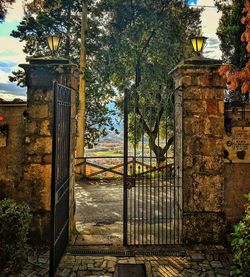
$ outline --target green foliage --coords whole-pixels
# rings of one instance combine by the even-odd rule
[[[26,252],[26,246],[27,234],[29,229],[29,225],[31,218],[29,207],[25,204],[17,204],[12,200],[8,199],[4,199],[0,201],[0,260],[1,276],[10,276],[7,274],[12,274],[16,272],[21,269],[24,259]]]
[[[190,35],[199,32],[200,22],[200,11],[189,8],[183,1],[155,1],[151,0],[147,1],[102,0],[96,6],[96,13],[97,18],[102,18],[104,13],[108,15],[107,20],[103,23],[105,32],[100,40],[102,52],[102,59],[99,60],[99,72],[102,72],[100,82],[104,84],[111,84],[111,87],[115,88],[120,101],[118,107],[122,111],[122,104],[121,97],[125,88],[129,90],[130,99],[129,106],[129,135],[130,141],[136,144],[140,141],[143,132],[148,138],[149,146],[158,157],[160,153],[162,160],[168,147],[158,147],[156,141],[159,136],[160,124],[166,126],[166,120],[170,120],[169,125],[172,119],[167,116],[166,110],[171,108],[167,100],[173,89],[173,85],[172,80],[168,73],[183,59],[191,55],[191,45],[189,39]]]
[[[250,276],[250,193],[248,193],[245,197],[248,201],[245,207],[246,207],[245,214],[243,218],[239,223],[234,226],[234,231],[232,240],[231,244],[233,248],[233,259],[232,276],[234,276],[245,277]]]
[[[62,42],[59,49],[58,55],[63,56],[70,59],[72,63],[79,64],[80,44],[79,39],[80,37],[82,0],[75,0],[71,1],[65,0],[58,0],[54,1],[48,0],[43,1],[29,1],[32,3],[26,6],[25,11],[25,15],[16,30],[13,31],[11,35],[25,42],[24,51],[28,56],[47,56],[51,54],[47,44],[47,36],[50,34],[56,34],[61,36]],[[99,60],[102,60],[102,49],[99,41],[102,36],[101,22],[97,22],[92,15],[93,5],[93,1],[86,1],[88,5],[89,19],[87,37],[87,68],[85,71],[85,76],[87,85],[86,98],[86,130],[85,134],[86,144],[90,147],[98,142],[101,137],[107,135],[108,131],[114,129],[112,118],[114,111],[110,111],[107,105],[112,99],[115,93],[106,82],[105,85],[100,82],[100,64]],[[10,81],[19,83],[17,85],[25,86],[24,72],[19,71],[15,72],[9,77]]]
[[[90,146],[98,142],[99,138],[106,135],[108,131],[114,129],[112,118],[115,112],[108,109],[107,105],[111,100],[121,104],[116,106],[122,108],[122,100],[125,87],[145,98],[144,111],[140,110],[141,115],[137,112],[140,121],[144,118],[144,123],[148,125],[148,135],[153,143],[158,134],[151,136],[152,129],[156,129],[158,122],[165,115],[166,100],[173,87],[172,80],[168,73],[183,59],[191,55],[191,46],[189,40],[190,35],[199,32],[200,24],[200,11],[189,7],[181,0],[160,1],[150,0],[146,1],[142,0],[135,1],[127,0],[101,0],[99,1],[87,1],[88,13],[88,30],[86,36],[87,60],[87,67],[85,71],[86,85],[87,89],[86,96],[86,144]],[[28,55],[48,55],[49,51],[46,45],[46,34],[51,33],[58,33],[64,38],[58,55],[69,57],[74,62],[78,64],[80,44],[79,45],[81,18],[81,8],[82,0],[67,1],[63,0],[51,1],[45,0],[45,8],[37,10],[35,6],[27,8],[25,16],[16,30],[11,34],[25,42],[24,52]],[[12,77],[12,81],[21,80],[18,72]],[[162,100],[158,101],[156,97],[157,93]],[[150,110],[156,101],[157,106]]]
[[[215,0],[215,5],[217,6],[218,10],[222,12],[222,14],[217,31],[217,34],[219,38],[221,43],[220,48],[222,52],[222,58],[224,63],[231,64],[239,68],[243,68],[248,60],[248,55],[246,49],[246,44],[241,41],[241,36],[245,30],[245,26],[241,22],[243,15],[242,11],[243,11],[245,0],[235,0],[231,1],[225,0]],[[225,102],[244,101],[245,97],[242,96],[241,89],[237,89],[229,92],[225,95]]]
[[[241,43],[241,36],[245,29],[245,25],[241,24],[241,19],[243,15],[242,12],[244,5],[245,0],[235,0],[231,1],[225,0],[216,0],[215,2],[218,9],[222,14],[217,31],[217,34],[221,42],[220,46],[223,56],[224,62],[229,63],[241,68],[246,64],[247,60],[247,53],[245,48],[245,44]]]

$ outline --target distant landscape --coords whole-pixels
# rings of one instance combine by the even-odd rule
[[[87,158],[87,162],[98,165],[103,167],[108,168],[115,166],[122,165],[114,170],[119,171],[117,172],[123,173],[124,138],[124,133],[121,126],[119,135],[111,131],[106,137],[102,138],[98,144],[91,149],[85,149],[85,156],[90,158]],[[144,138],[144,158],[142,158],[142,144],[138,143],[136,151],[136,161],[145,163],[152,166],[156,166],[156,159],[154,159],[155,155],[150,151],[146,138]],[[87,176],[101,170],[93,166],[87,165],[86,170]],[[133,161],[134,151],[133,145],[129,142],[129,151],[128,155],[129,155],[128,161]],[[106,174],[102,174],[102,177],[118,177],[120,176],[109,172],[104,173]],[[137,164],[136,168],[140,170],[142,170],[142,165]],[[173,163],[172,158],[168,162]],[[132,167],[132,162],[129,166],[129,168]],[[150,162],[150,156],[153,157]],[[161,143],[164,144],[164,142]],[[97,176],[100,177],[100,175]]]

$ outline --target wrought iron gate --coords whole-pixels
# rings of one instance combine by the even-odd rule
[[[51,240],[50,263],[50,276],[53,276],[68,243],[69,215],[69,192],[70,170],[70,132],[71,124],[70,126],[71,118],[71,89],[55,82],[54,87],[53,135],[52,152],[52,172],[51,195]]]
[[[140,92],[130,92],[126,91],[124,103],[124,208],[123,212],[124,216],[124,245],[151,245],[180,244],[182,235],[182,188],[179,181],[178,173],[179,169],[174,167],[174,106],[171,100],[173,95],[168,96],[166,92],[160,91],[155,96],[151,95],[140,95]],[[133,156],[133,163],[128,162],[128,156]]]

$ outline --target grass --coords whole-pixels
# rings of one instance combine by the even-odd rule
[[[119,153],[110,151],[97,151],[93,153],[89,153],[87,154],[86,152],[86,156],[96,156],[100,157],[101,155],[101,157],[114,156],[123,156],[123,153]]]

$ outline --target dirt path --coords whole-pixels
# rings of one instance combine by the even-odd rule
[[[80,233],[77,238],[75,244],[78,245],[94,245],[99,244],[101,245],[106,244],[111,245],[109,244],[117,245],[122,244],[122,225],[123,193],[123,183],[122,179],[116,179],[104,180],[85,180],[76,182],[75,190],[76,206],[76,225],[77,229]]]

